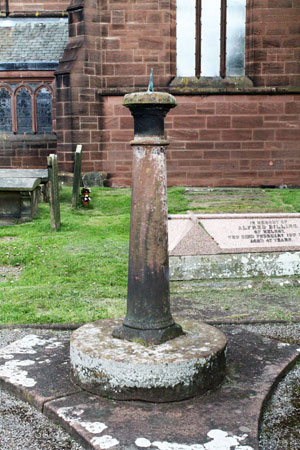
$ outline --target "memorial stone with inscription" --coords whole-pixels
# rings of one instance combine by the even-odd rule
[[[300,274],[300,214],[265,213],[267,214],[233,214],[179,215],[170,217],[169,224],[170,273],[173,280],[216,278],[249,278],[259,276],[287,276]]]
[[[300,222],[299,218],[283,217],[258,217],[252,218],[221,219],[202,219],[201,223],[205,229],[219,245],[221,249],[248,249],[259,247],[277,247],[279,248],[293,245],[300,246]]]

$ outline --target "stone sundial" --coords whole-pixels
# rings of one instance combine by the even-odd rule
[[[85,325],[74,332],[71,339],[70,352],[72,377],[75,382],[88,391],[114,399],[141,400],[160,402],[179,400],[202,394],[220,384],[225,374],[225,352],[227,341],[225,335],[215,328],[198,321],[190,321],[182,320],[180,325],[175,322],[171,313],[169,288],[168,225],[166,167],[165,149],[169,144],[165,137],[164,128],[164,119],[169,110],[177,106],[176,99],[168,93],[153,91],[153,73],[152,71],[147,91],[124,95],[123,105],[129,109],[134,118],[134,138],[131,144],[133,151],[133,172],[127,302],[127,313],[124,320],[103,320]]]

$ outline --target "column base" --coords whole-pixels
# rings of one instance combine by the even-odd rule
[[[122,324],[119,320],[107,319],[84,325],[72,333],[70,345],[71,376],[73,381],[82,388],[94,394],[118,400],[138,400],[154,402],[167,402],[178,401],[204,394],[209,390],[214,389],[221,383],[225,375],[225,367],[226,363],[225,354],[227,340],[224,334],[217,329],[198,321],[183,320],[184,334],[160,345],[153,345],[145,346],[138,342],[131,342],[127,340],[114,339],[111,335],[112,328]],[[179,328],[175,325],[169,328]]]
[[[145,330],[132,328],[122,324],[121,326],[117,327],[112,331],[112,337],[135,342],[145,345],[161,344],[162,343],[175,338],[179,336],[184,335],[182,328],[179,324],[174,323],[174,324],[166,328],[160,329],[153,329]]]

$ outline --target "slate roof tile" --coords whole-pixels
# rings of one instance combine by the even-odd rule
[[[60,20],[56,22],[30,23],[27,22],[23,24],[21,22],[10,27],[0,27],[0,63],[11,62],[58,62],[62,55],[68,39],[68,22]]]

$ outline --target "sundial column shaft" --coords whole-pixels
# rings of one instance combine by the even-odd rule
[[[183,334],[181,327],[175,323],[170,310],[169,285],[169,272],[168,249],[166,170],[165,148],[169,143],[164,136],[164,118],[169,109],[176,106],[176,99],[167,93],[146,92],[125,95],[123,105],[129,108],[134,118],[134,139],[131,143],[133,148],[131,221],[128,280],[127,313],[122,326],[113,331],[113,336],[129,340],[137,340],[147,344],[158,344]]]

